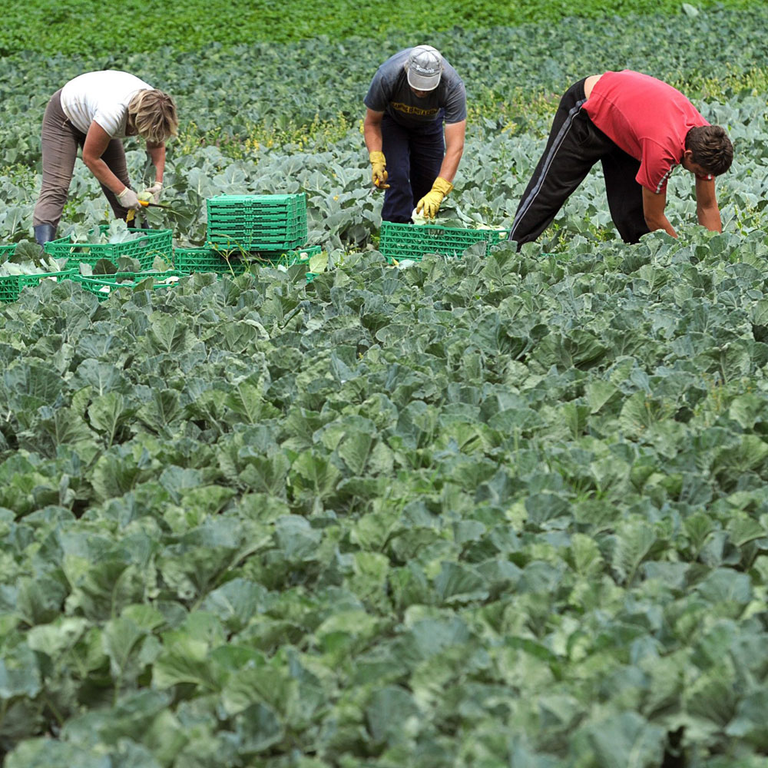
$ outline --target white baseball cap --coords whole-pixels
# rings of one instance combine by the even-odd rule
[[[438,87],[443,69],[443,58],[439,51],[430,45],[420,45],[411,49],[406,65],[407,77],[408,84],[414,89],[422,91],[431,91]]]

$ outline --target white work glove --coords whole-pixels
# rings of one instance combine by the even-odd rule
[[[125,187],[123,191],[117,195],[117,200],[123,208],[137,210],[141,210],[142,207],[139,200],[138,196],[135,191],[127,187]]]
[[[163,186],[162,182],[155,182],[153,185],[143,190],[142,195],[148,194],[152,195],[152,200],[149,202],[159,203],[161,195]]]

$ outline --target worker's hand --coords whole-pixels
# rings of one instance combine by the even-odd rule
[[[386,170],[386,161],[383,152],[379,151],[374,151],[369,154],[369,158],[372,168],[372,182],[376,187],[386,189],[390,187],[387,183],[388,173]]]
[[[162,182],[155,182],[153,185],[143,190],[141,194],[143,195],[147,194],[152,195],[152,199],[148,201],[150,202],[159,203],[163,187]]]
[[[135,210],[141,210],[141,204],[135,191],[127,187],[125,187],[121,193],[117,194],[117,200],[123,208]]]
[[[421,213],[426,219],[434,219],[444,198],[453,189],[453,185],[445,179],[438,177],[435,181],[432,188],[418,203],[416,207],[417,213]]]

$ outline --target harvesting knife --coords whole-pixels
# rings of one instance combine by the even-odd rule
[[[139,200],[140,204],[144,207],[158,207],[169,211],[173,213],[178,213],[171,206],[164,204],[153,203],[146,201]]]
[[[179,215],[177,211],[172,207],[168,205],[155,203],[151,203],[147,201],[139,201],[141,206],[146,207],[158,207],[167,211],[172,214]],[[128,211],[126,219],[128,223],[132,222],[135,218],[136,214],[135,210],[132,209]]]

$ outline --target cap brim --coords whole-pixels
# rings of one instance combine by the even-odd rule
[[[437,88],[440,82],[442,73],[429,77],[421,75],[411,69],[407,70],[407,80],[410,87],[416,90],[423,91],[431,91]]]

